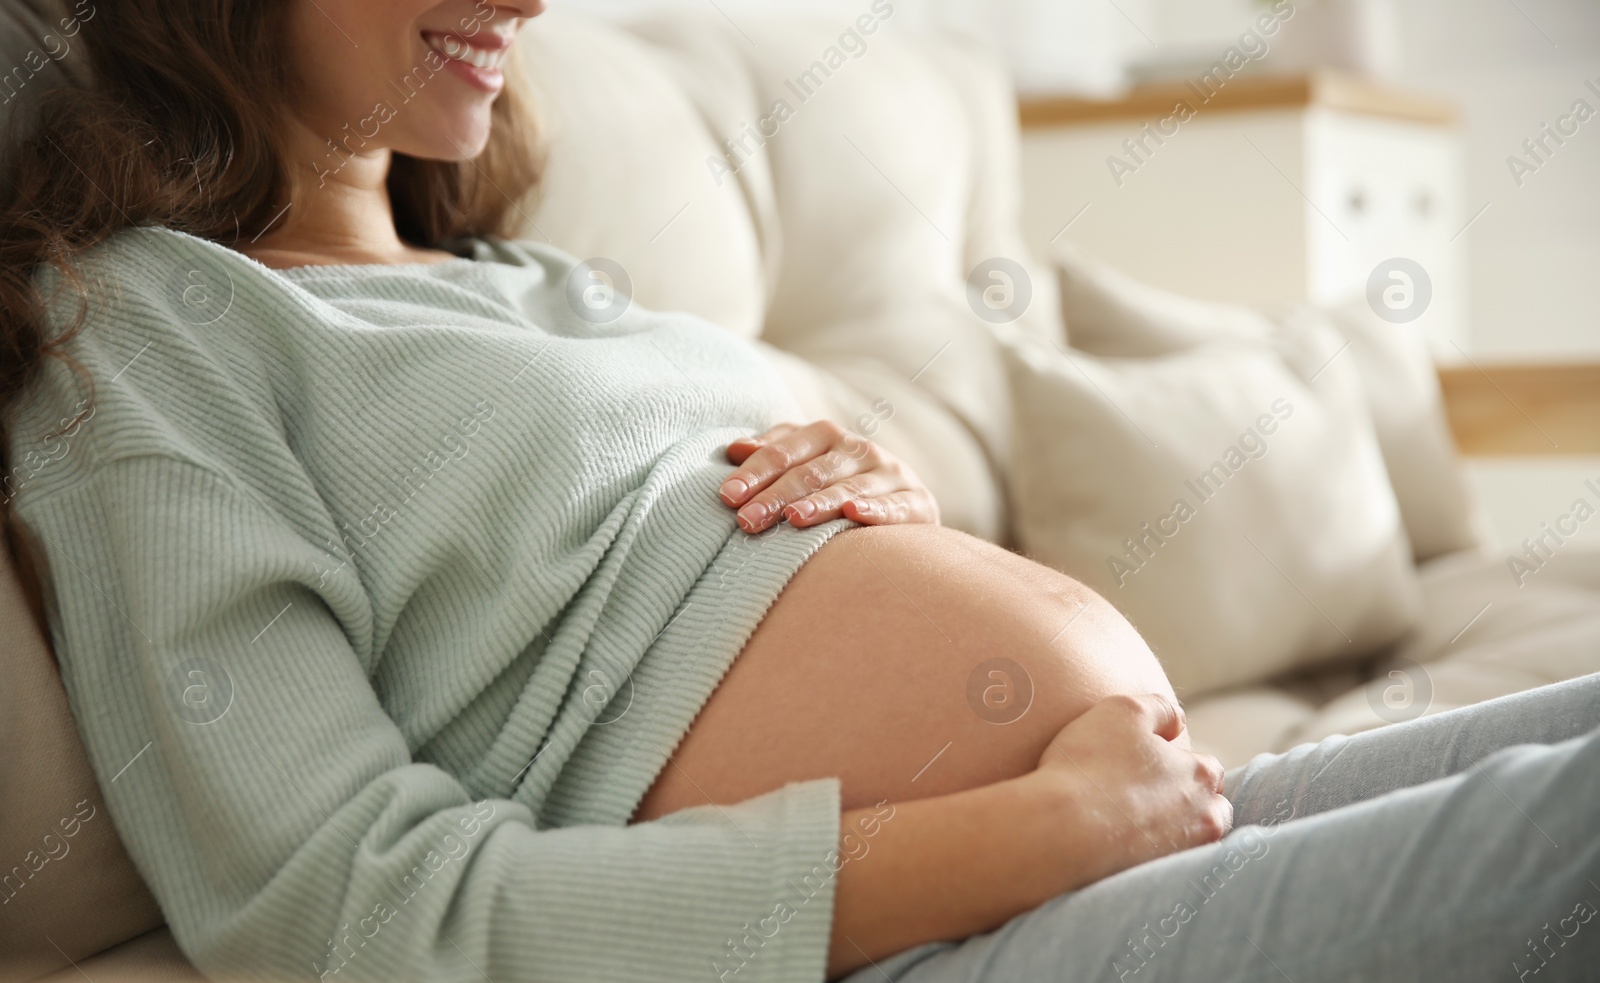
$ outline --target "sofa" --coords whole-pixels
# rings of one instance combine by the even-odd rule
[[[536,197],[518,204],[525,236],[610,265],[628,302],[697,313],[759,347],[790,383],[795,419],[831,418],[879,441],[908,462],[937,494],[946,524],[1057,564],[1128,606],[1180,685],[1195,742],[1230,765],[1326,735],[1364,730],[1600,670],[1600,552],[1554,548],[1520,581],[1484,543],[1426,355],[1363,322],[1360,310],[1249,312],[1169,297],[1071,250],[1033,258],[1021,243],[1016,104],[1003,69],[989,52],[960,39],[911,33],[881,1],[849,23],[731,20],[710,12],[612,25],[554,11],[527,27],[519,47],[543,111],[547,177]],[[0,554],[0,636],[10,688],[1,699],[0,888],[0,979],[197,980],[118,840],[79,746],[27,568]],[[1238,475],[1178,536],[1141,533],[1110,567],[1098,558],[1146,508],[1139,497],[1166,462],[1141,446],[1182,445],[1212,413],[1231,427],[1229,396],[1248,391],[1245,375],[1290,393],[1322,441],[1297,458],[1283,437]],[[81,79],[81,65],[59,40],[41,57],[40,36],[63,33],[65,10],[51,0],[5,0],[0,6],[0,64],[28,66],[0,91],[12,111],[50,83]],[[1272,496],[1313,509],[1269,531]],[[1318,468],[1325,447],[1348,462],[1313,480],[1321,496],[1294,484]],[[1104,584],[1135,562],[1137,597]],[[1227,606],[1271,585],[1273,600],[1252,611]],[[1220,655],[1186,639],[1228,635]]]

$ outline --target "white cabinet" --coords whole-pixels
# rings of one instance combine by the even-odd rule
[[[1024,229],[1031,247],[1046,256],[1053,243],[1068,239],[1140,279],[1193,296],[1259,306],[1293,302],[1336,303],[1365,294],[1375,270],[1392,257],[1412,260],[1427,273],[1432,297],[1414,325],[1425,333],[1442,361],[1458,360],[1466,339],[1464,229],[1474,217],[1464,204],[1461,152],[1449,107],[1421,97],[1334,76],[1238,79],[1211,92],[1191,83],[1145,87],[1116,102],[1077,100],[1028,101],[1023,104]]]

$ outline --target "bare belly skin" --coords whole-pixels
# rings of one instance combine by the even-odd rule
[[[834,537],[790,580],[635,811],[634,823],[707,802],[729,805],[800,780],[837,775],[842,781],[843,809],[928,797],[988,784],[1031,771],[1051,737],[1095,702],[1115,693],[1173,693],[1159,662],[1131,625],[1107,601],[1070,577],[963,533],[930,524],[851,528]]]

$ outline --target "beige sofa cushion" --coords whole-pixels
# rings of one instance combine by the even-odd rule
[[[1184,708],[1191,736],[1197,750],[1214,755],[1227,768],[1239,767],[1263,751],[1283,747],[1316,712],[1318,704],[1278,687],[1257,685],[1238,688],[1185,701]]]
[[[1244,686],[1186,703],[1186,710],[1196,746],[1218,756],[1226,767],[1240,766],[1258,753],[1277,752],[1334,734],[1356,733],[1516,693],[1530,688],[1600,672],[1600,549],[1575,547],[1558,554],[1520,588],[1509,573],[1505,555],[1463,552],[1428,563],[1419,571],[1424,606],[1417,630],[1397,649],[1349,671]]]
[[[1328,325],[1309,321],[1283,330],[1243,312],[1208,338],[1178,299],[1151,294],[1150,308],[1165,303],[1172,316],[1118,319],[1114,330],[1090,313],[1068,318],[1069,337],[1104,337],[1123,357],[1106,357],[1021,338],[1008,346],[1018,420],[1011,481],[1019,543],[1028,554],[1084,580],[1110,600],[1145,634],[1184,698],[1326,661],[1358,659],[1396,641],[1410,628],[1419,610],[1416,575],[1353,360],[1339,360],[1343,339]]]
[[[518,59],[532,81],[545,141],[546,177],[526,213],[521,235],[537,241],[550,241],[581,259],[601,257],[620,263],[632,282],[631,296],[646,307],[695,313],[749,339],[758,336],[766,306],[762,252],[747,203],[736,181],[718,188],[708,177],[704,159],[718,150],[696,107],[675,78],[661,51],[620,29],[555,10],[525,26],[518,43]]]
[[[9,134],[14,119],[20,135],[31,122],[41,96],[52,88],[81,81],[87,77],[88,65],[78,42],[79,18],[88,19],[93,16],[93,4],[78,3],[73,7],[56,0],[0,0],[0,135]],[[75,7],[82,9],[86,17],[74,12]]]
[[[163,916],[126,853],[105,807],[74,722],[51,650],[18,574],[9,548],[0,548],[0,660],[6,682],[0,693],[0,847],[0,979],[28,979],[65,966],[163,924]]]
[[[86,979],[94,983],[207,983],[207,979],[187,959],[177,945],[168,928],[163,927],[120,944],[72,967],[66,968],[38,981],[38,983],[82,983]]]
[[[1600,672],[1600,550],[1572,547],[1556,555],[1520,588],[1508,571],[1504,555],[1460,553],[1434,561],[1421,570],[1426,608],[1420,630],[1391,656],[1374,667],[1372,682],[1327,702],[1291,736],[1296,742],[1313,741],[1335,733],[1355,733],[1416,716],[1438,713],[1542,685]]]

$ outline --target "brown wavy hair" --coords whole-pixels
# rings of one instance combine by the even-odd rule
[[[89,294],[73,260],[125,227],[159,225],[227,245],[248,242],[271,227],[295,195],[302,173],[291,158],[286,133],[294,87],[282,57],[288,24],[288,0],[116,0],[99,4],[79,32],[94,83],[88,87],[57,90],[44,100],[37,122],[14,148],[0,191],[0,468],[4,468],[8,413],[51,357],[83,372],[65,350],[83,324]],[[514,62],[507,70],[507,85],[493,105],[491,138],[475,161],[440,162],[393,154],[388,183],[398,233],[412,244],[435,248],[451,238],[472,235],[514,236],[518,201],[536,186],[540,175],[537,129]],[[68,325],[52,327],[33,275],[47,262],[62,273],[62,283],[78,296],[77,314]]]

